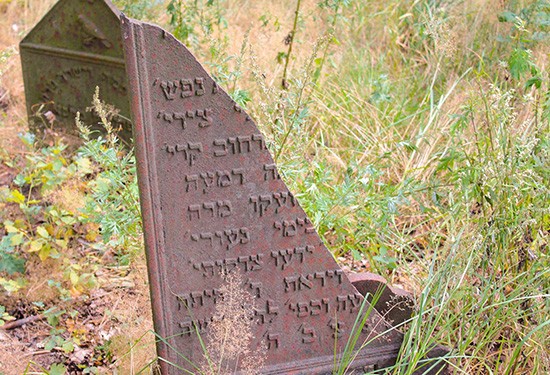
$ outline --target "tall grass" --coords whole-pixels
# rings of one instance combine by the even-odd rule
[[[550,372],[550,286],[548,248],[550,232],[550,178],[549,139],[550,99],[547,68],[550,3],[545,1],[517,1],[506,3],[491,1],[346,1],[296,2],[286,7],[260,1],[259,11],[244,18],[237,10],[247,2],[220,0],[185,9],[202,9],[198,14],[188,13],[179,21],[172,13],[171,27],[182,36],[209,65],[213,74],[229,88],[230,94],[251,112],[265,135],[285,179],[336,256],[357,260],[368,259],[368,266],[392,280],[398,280],[416,293],[418,312],[403,328],[406,335],[398,363],[389,371],[394,374],[413,374],[436,342],[453,349],[445,360],[456,374],[538,374]],[[284,36],[268,49],[258,43],[257,32]],[[253,23],[241,34],[242,23],[261,19],[259,28]],[[230,41],[225,35],[244,35]],[[289,34],[292,50],[285,45]]]
[[[250,86],[254,99],[248,106],[270,138],[284,177],[336,255],[367,258],[371,267],[390,278],[402,280],[417,291],[419,311],[408,326],[401,358],[392,373],[409,375],[436,341],[453,349],[449,358],[456,373],[540,374],[550,372],[550,298],[548,244],[550,229],[549,91],[547,65],[549,29],[544,20],[550,18],[550,3],[539,1],[508,2],[465,2],[371,1],[348,3],[335,29],[340,45],[330,47],[329,64],[319,60],[319,43],[301,47],[310,51],[293,69],[291,89],[285,94],[261,78],[253,46],[249,65],[256,79]],[[312,83],[316,64],[326,67],[315,87]]]

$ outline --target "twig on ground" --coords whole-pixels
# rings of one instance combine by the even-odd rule
[[[42,313],[38,315],[32,316],[17,320],[9,322],[0,327],[0,329],[5,330],[9,330],[17,328],[26,324],[45,319],[45,317]]]

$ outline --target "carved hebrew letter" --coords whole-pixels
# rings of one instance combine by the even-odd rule
[[[195,192],[198,188],[198,175],[187,175],[185,178],[187,184],[186,187],[186,192],[188,192],[190,191],[192,186],[194,186],[194,188]]]
[[[306,324],[305,324],[301,326],[303,327],[302,328],[301,332],[303,336],[302,338],[302,342],[306,344],[310,344],[314,342],[317,337],[316,331],[315,331],[314,327],[312,327]]]
[[[209,217],[214,218],[215,216],[215,202],[206,202],[202,204],[204,205],[203,206],[204,210],[209,210],[211,214],[211,216]]]
[[[251,137],[247,136],[238,136],[237,139],[239,146],[239,152],[243,153],[246,152],[250,152],[250,145]]]
[[[203,95],[205,91],[204,88],[204,78],[200,77],[196,77],[195,80],[196,88],[195,95],[199,96]]]
[[[198,156],[198,154],[202,152],[202,144],[200,143],[189,143],[188,146],[188,151],[189,155],[188,157],[190,166],[193,166]]]
[[[160,85],[161,88],[167,100],[174,100],[177,92],[178,86],[178,82],[176,81],[162,81]]]
[[[237,169],[232,169],[231,173],[235,176],[240,176],[240,184],[243,185],[245,181],[244,178],[244,170],[243,168],[239,168]]]
[[[230,201],[226,200],[222,201],[218,201],[217,203],[218,207],[218,212],[220,217],[226,217],[231,215],[232,208],[231,203]]]
[[[255,255],[251,255],[250,258],[250,259],[252,263],[250,267],[250,270],[253,271],[258,271],[262,269],[263,267],[262,259],[263,255],[264,254],[259,254]]]
[[[264,150],[267,149],[263,136],[260,134],[253,134],[251,137],[252,141],[258,142],[259,144],[259,148],[260,150]]]
[[[280,177],[277,171],[276,166],[275,164],[267,164],[263,166],[265,172],[264,173],[264,180],[267,181],[271,180],[280,179]]]
[[[229,137],[227,140],[227,144],[231,145],[231,153],[234,154],[240,153],[240,149],[239,144],[237,141],[237,137]]]
[[[184,321],[186,322],[182,322],[178,323],[178,324],[182,331],[181,334],[184,335],[191,336],[191,335],[194,331],[194,327],[192,321]]]
[[[250,242],[250,233],[248,228],[244,227],[239,230],[240,239],[240,243],[243,244],[245,244]]]
[[[268,346],[268,350],[277,349],[279,346],[279,334],[275,334],[269,333],[267,334]]]
[[[220,187],[225,187],[230,186],[232,182],[231,177],[231,175],[229,171],[217,171],[217,175],[218,177],[217,182],[217,186]]]
[[[203,192],[206,193],[209,188],[213,186],[215,177],[214,173],[210,172],[204,172],[199,174],[204,184]]]
[[[228,251],[239,243],[239,233],[236,229],[232,229],[230,230],[225,230],[224,233],[228,241],[227,248]]]
[[[197,220],[201,218],[200,213],[200,209],[201,209],[200,205],[196,204],[198,205],[190,205],[188,208],[189,216],[189,220],[193,220],[193,215],[195,212],[197,216]]]
[[[227,149],[226,140],[222,139],[216,139],[213,141],[213,145],[216,147],[221,147],[221,149],[215,149],[214,152],[214,156],[218,157],[227,155]]]
[[[199,126],[200,128],[204,128],[210,126],[212,123],[212,119],[211,114],[212,116],[212,110],[210,109],[207,109],[203,110],[197,110],[196,115],[203,120],[205,121],[199,121]]]
[[[189,97],[193,95],[193,84],[192,80],[188,79],[182,79],[180,80],[181,88],[181,97],[184,98],[185,98]]]
[[[180,120],[181,122],[182,129],[186,130],[185,114],[175,112],[173,115],[174,120]]]

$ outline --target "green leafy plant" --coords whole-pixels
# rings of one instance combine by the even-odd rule
[[[170,16],[170,25],[172,26],[174,35],[184,43],[195,47],[199,44],[208,40],[211,35],[217,32],[218,33],[227,27],[227,22],[224,15],[225,11],[224,0],[200,0],[192,1],[170,0],[167,6],[167,11]]]
[[[114,112],[110,112],[108,107],[99,100],[99,90],[96,89],[93,104],[93,109],[101,120],[107,134],[105,138],[101,136],[93,138],[90,130],[80,121],[78,115],[76,121],[81,133],[84,143],[79,152],[80,157],[89,158],[99,172],[95,176],[88,184],[90,191],[83,210],[86,214],[88,221],[99,225],[104,242],[118,251],[123,255],[139,249],[141,245],[141,222],[135,160],[133,153],[124,148],[119,141],[111,125],[110,119]]]
[[[159,0],[117,0],[113,2],[120,7],[118,8],[127,15],[136,19],[143,20],[147,19],[151,20],[158,16],[158,8],[160,8],[163,2]]]
[[[9,314],[6,310],[5,306],[1,305],[0,306],[0,327],[4,325],[7,322],[15,320],[15,318]]]
[[[0,239],[0,272],[5,272],[10,275],[17,273],[23,273],[25,270],[25,259],[20,256],[15,250],[18,239],[14,240],[12,238],[17,234],[13,233],[9,233]]]
[[[43,314],[51,328],[48,336],[43,343],[44,350],[50,351],[54,350],[62,352],[67,355],[71,353],[75,350],[75,346],[78,344],[78,340],[70,336],[66,329],[60,326],[61,319],[66,317],[68,315],[74,317],[78,313],[75,311],[68,312],[65,310],[61,310],[56,307],[53,307],[43,312]],[[56,363],[52,364],[49,370],[31,361],[29,362],[29,366],[33,364],[42,370],[41,374],[65,374],[67,368],[61,363]]]

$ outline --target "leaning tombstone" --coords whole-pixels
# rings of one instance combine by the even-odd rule
[[[90,105],[96,87],[100,88],[100,96],[103,101],[114,106],[120,112],[111,120],[114,127],[119,130],[119,136],[127,143],[131,138],[131,128],[126,76],[120,30],[120,11],[108,0],[60,0],[52,8],[26,36],[20,43],[20,50],[28,116],[31,129],[38,131],[48,124],[43,114],[49,112],[55,116],[55,123],[64,133],[76,135],[75,116],[78,111],[86,124],[96,124],[95,129],[103,131],[102,127],[97,125],[98,120],[92,112],[86,110]]]
[[[255,297],[256,305],[251,323],[254,335],[251,347],[266,347],[265,363],[260,372],[266,374],[331,374],[336,363],[351,352],[345,350],[347,344],[356,340],[351,367],[360,373],[383,368],[394,364],[404,337],[376,311],[372,309],[341,270],[315,230],[311,222],[281,178],[262,135],[249,115],[222,90],[189,51],[169,33],[157,26],[122,17],[123,41],[131,101],[140,194],[155,330],[160,337],[157,346],[162,375],[193,372],[205,355],[204,342],[209,330],[219,317],[215,316],[216,306],[225,297],[220,291],[224,281],[221,274],[232,271],[244,275],[244,287]],[[237,373],[244,366],[236,359],[232,366]]]

